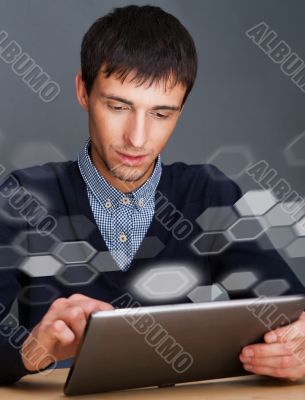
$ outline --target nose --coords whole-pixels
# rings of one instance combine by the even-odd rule
[[[145,112],[140,112],[134,113],[130,117],[128,121],[128,125],[126,126],[125,137],[125,143],[131,147],[138,148],[144,148],[146,143],[147,131]]]

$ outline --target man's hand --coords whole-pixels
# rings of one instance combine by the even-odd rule
[[[280,378],[285,378],[294,381],[305,377],[305,312],[303,312],[297,321],[287,326],[279,328],[267,333],[264,337],[265,343],[246,346],[242,350],[240,357],[240,361],[244,364],[244,368],[250,372],[261,375],[267,375]]]
[[[41,357],[41,350],[48,354],[53,356],[56,361],[67,359],[74,356],[85,328],[87,320],[91,312],[109,310],[113,309],[113,305],[79,294],[74,294],[68,298],[59,298],[54,301],[40,323],[36,325],[24,343],[21,350],[22,360],[26,368],[30,371],[37,371],[46,367],[50,364],[50,356],[48,362]]]

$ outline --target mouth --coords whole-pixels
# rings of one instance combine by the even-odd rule
[[[132,165],[132,166],[141,164],[145,159],[147,156],[146,154],[142,155],[139,155],[135,156],[118,152],[117,152],[123,164]]]

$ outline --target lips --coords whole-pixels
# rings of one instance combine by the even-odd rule
[[[142,163],[145,159],[147,155],[138,155],[136,156],[117,152],[122,162],[129,165],[137,165]]]

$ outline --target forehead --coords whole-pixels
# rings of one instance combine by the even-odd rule
[[[114,74],[107,78],[103,72],[100,72],[95,80],[94,87],[95,91],[107,94],[124,98],[136,104],[146,106],[153,106],[157,104],[165,104],[181,106],[186,89],[181,83],[177,84],[172,88],[171,80],[165,83],[164,81],[154,82],[149,86],[149,81],[141,85],[136,81],[131,81],[133,75],[129,74],[123,82]]]

